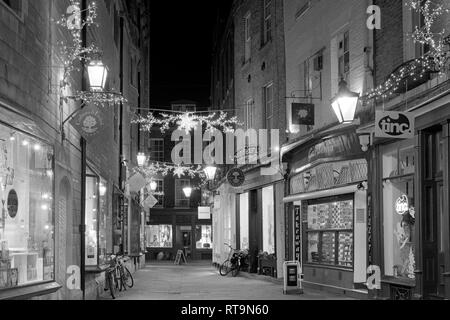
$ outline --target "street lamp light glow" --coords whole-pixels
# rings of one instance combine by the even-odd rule
[[[154,192],[157,190],[158,184],[154,181],[152,180],[149,185],[150,185],[150,189],[153,193]]]
[[[145,154],[143,153],[138,153],[137,158],[137,162],[139,167],[143,167],[145,165],[147,158]]]
[[[105,89],[108,72],[107,67],[99,60],[92,60],[87,67],[88,74],[90,83],[90,86],[93,91],[102,91]]]
[[[192,188],[190,187],[186,187],[183,189],[184,195],[185,193],[186,198],[190,198],[192,194]]]
[[[336,97],[332,101],[332,107],[338,119],[341,124],[345,124],[352,123],[355,118],[356,110],[357,106],[360,96],[358,93],[353,92],[348,89],[347,83],[345,80],[341,80],[339,87],[339,91]]]
[[[204,169],[204,171],[208,180],[211,181],[213,181],[215,178],[216,173],[217,169],[217,168],[212,166],[208,166],[208,167]]]

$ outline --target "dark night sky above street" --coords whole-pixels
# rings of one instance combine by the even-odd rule
[[[179,0],[173,1],[151,0],[151,39],[152,43],[151,54],[151,103],[153,108],[160,106],[168,106],[171,101],[183,99],[198,101],[200,106],[208,106],[210,91],[210,71],[213,30],[218,12],[227,12],[231,0],[203,0],[187,1]]]

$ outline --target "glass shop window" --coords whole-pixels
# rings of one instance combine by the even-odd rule
[[[16,131],[0,124],[0,194],[1,204],[0,227],[0,290],[50,281],[54,280],[54,191],[53,148],[30,136]]]
[[[173,234],[172,225],[151,225],[146,228],[146,239],[148,247],[153,248],[173,248]]]
[[[383,172],[383,206],[384,275],[408,279],[415,279],[415,248],[414,244],[415,236],[415,204],[414,193],[415,149],[412,141],[405,141],[389,145],[381,148]]]
[[[249,249],[249,193],[245,193],[240,195],[240,209],[239,213],[240,225],[240,249],[243,250]]]
[[[107,206],[107,185],[106,181],[98,176],[89,168],[87,168],[86,183],[86,227],[86,266],[92,267],[106,265],[106,249],[107,251],[106,234]]]
[[[307,223],[306,234],[307,244],[306,259],[307,263],[327,265],[348,268],[353,268],[354,248],[354,195],[348,195],[332,198],[328,198],[311,201],[308,201],[307,210]]]
[[[275,253],[275,228],[274,205],[274,190],[273,186],[262,189],[263,205],[263,251],[266,252],[270,255]]]
[[[201,226],[196,226],[196,240],[197,238],[196,247],[198,249],[212,249],[212,226],[210,225],[199,225]]]

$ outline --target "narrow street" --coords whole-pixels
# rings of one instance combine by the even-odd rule
[[[143,269],[139,271],[134,275],[135,283],[134,287],[125,292],[118,293],[117,300],[222,300],[349,300],[350,298],[314,290],[309,289],[302,295],[283,295],[282,290],[282,285],[276,284],[266,280],[261,280],[249,279],[241,275],[235,278],[229,276],[225,277],[221,277],[216,269],[208,262],[194,262],[187,265],[178,266],[168,263],[155,263],[149,264]],[[104,295],[106,300],[110,299],[109,295]]]

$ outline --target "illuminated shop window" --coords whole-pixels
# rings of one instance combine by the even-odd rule
[[[386,146],[381,148],[383,169],[383,208],[384,274],[387,276],[414,279],[415,261],[415,249],[414,245],[415,235],[415,209],[414,192],[415,150],[412,142],[407,141]]]
[[[196,227],[196,239],[198,239],[196,243],[196,248],[199,249],[212,249],[212,226],[210,225],[202,225]]]
[[[28,135],[19,132],[0,124],[0,197],[1,201],[0,230],[0,290],[45,282],[54,281],[54,191],[53,151],[52,147]]]
[[[321,199],[308,202],[307,221],[308,222],[306,231],[307,237],[306,252],[307,256],[306,259],[307,263],[353,268],[354,246],[353,232],[354,210],[354,206],[353,195],[338,197]]]
[[[97,175],[89,168],[87,168],[86,183],[86,235],[86,266],[92,267],[106,265],[106,227],[107,205],[107,183]]]
[[[173,248],[173,234],[172,225],[151,225],[146,228],[146,239],[148,247],[153,248]]]
[[[262,192],[263,194],[263,251],[269,254],[275,254],[275,228],[274,205],[274,191],[273,186],[269,186],[271,187],[264,188]]]

